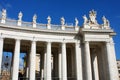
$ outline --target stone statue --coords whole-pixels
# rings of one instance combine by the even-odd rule
[[[77,20],[79,19],[75,18],[75,26],[78,26],[79,21]]]
[[[20,11],[18,15],[18,21],[22,21],[22,17],[23,15],[21,11]]]
[[[65,25],[65,20],[63,16],[61,19],[61,25]]]
[[[110,26],[109,19],[108,21],[107,19],[106,24],[109,28]]]
[[[109,20],[107,20],[105,16],[102,17],[103,23],[104,26],[109,26]]]
[[[85,14],[83,17],[84,21],[84,25],[85,24],[89,21],[88,20],[86,16]]]
[[[33,23],[37,24],[36,23],[37,15],[35,14],[34,13],[33,19]]]
[[[51,17],[49,15],[47,19],[48,20],[48,24],[51,24]]]
[[[2,9],[2,19],[5,20],[6,18],[6,9]]]
[[[93,10],[89,12],[90,22],[92,24],[96,24],[97,23],[96,18],[96,11]]]

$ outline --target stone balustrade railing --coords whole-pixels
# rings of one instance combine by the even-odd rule
[[[1,24],[13,26],[28,27],[35,28],[44,29],[59,30],[63,30],[78,31],[79,29],[79,25],[78,27],[79,22],[77,18],[75,18],[75,23],[74,27],[73,25],[67,25],[65,22],[65,21],[64,17],[61,17],[60,22],[61,20],[61,25],[55,25],[51,24],[51,18],[49,15],[47,18],[47,24],[43,24],[37,23],[37,17],[36,13],[33,17],[33,18],[32,22],[26,22],[22,21],[22,19],[23,15],[21,11],[19,12],[18,16],[18,20],[14,20],[8,19],[7,18],[6,14],[7,15],[6,9],[2,9],[2,12],[0,22]],[[89,18],[86,17],[86,15],[83,16],[84,22],[82,27],[88,29],[110,29],[110,26],[108,18],[107,20],[105,16],[102,17],[103,23],[102,25],[101,23],[101,25],[97,23],[96,16],[96,14],[97,16],[96,11],[93,10],[89,12]]]
[[[7,19],[6,18],[5,23],[1,23],[2,24],[10,26],[14,26],[23,27],[35,28],[42,29],[49,29],[47,27],[49,26],[46,24],[38,23],[34,24],[37,26],[35,27],[34,27],[32,22],[26,22],[22,21],[21,24],[22,25],[19,25],[17,20]],[[51,30],[62,30],[61,27],[61,25],[59,25],[51,24],[50,27]],[[65,29],[65,30],[72,31],[77,31],[79,30],[74,28],[76,27],[68,25],[64,25]],[[2,21],[2,19],[0,19],[0,23]]]

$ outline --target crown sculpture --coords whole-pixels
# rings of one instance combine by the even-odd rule
[[[110,27],[109,20],[105,18],[107,17],[103,16],[102,18],[103,24],[98,24],[97,19],[96,21],[97,12],[93,10],[89,11],[89,17],[88,19],[86,15],[83,16],[84,22],[82,27],[86,29],[110,29]],[[6,9],[2,9],[1,20],[0,21],[2,24],[6,24],[7,19],[8,21],[7,17],[6,19],[7,15]],[[18,13],[18,18],[16,27],[17,26],[22,26],[22,25],[23,20],[22,22],[23,13],[21,11]],[[61,30],[65,30],[69,25],[66,25],[65,22],[65,18],[63,17],[60,18],[61,23],[60,27],[61,25]],[[38,15],[34,14],[33,19],[31,23],[33,28],[37,28],[37,20],[36,22],[37,18],[37,16]],[[51,18],[49,15],[47,18],[47,24],[46,25],[47,29],[52,29],[51,26],[52,28],[51,22]],[[79,22],[77,18],[75,18],[75,26],[71,26],[74,27],[75,31],[78,31],[79,29],[79,25],[78,27]]]
[[[88,19],[85,14],[83,17],[84,21],[83,26],[84,28],[93,29],[110,29],[110,27],[109,20],[105,18],[105,16],[102,17],[103,23],[102,25],[99,25],[97,22],[96,18],[97,12],[93,10],[89,12],[89,19]]]

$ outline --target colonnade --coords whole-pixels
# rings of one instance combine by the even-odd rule
[[[84,80],[83,77],[83,75],[87,76],[86,77],[86,80],[93,80],[92,74],[92,70],[93,71],[94,71],[94,80],[98,80],[100,79],[99,76],[99,72],[98,65],[93,65],[95,69],[93,70],[92,69],[91,64],[92,64],[91,61],[90,44],[90,42],[86,41],[85,40],[84,47],[85,48],[82,48],[83,49],[84,49],[85,60],[84,64],[85,64],[86,73],[84,74],[83,73],[82,58],[82,54],[81,47],[81,44],[78,42],[73,43],[75,44],[75,64],[76,72],[75,70],[76,74],[76,80]],[[107,57],[107,59],[106,59],[108,63],[107,67],[109,72],[108,77],[109,75],[108,79],[109,78],[108,80],[117,80],[117,76],[114,74],[117,68],[116,67],[115,58],[114,45],[112,43],[108,42],[105,43],[106,49],[105,48]],[[59,43],[60,45],[58,57],[59,62],[58,67],[59,68],[58,71],[59,80],[67,80],[67,62],[66,45],[66,41],[65,43],[64,41]],[[46,48],[46,53],[44,54],[44,58],[42,58],[42,60],[44,59],[44,72],[43,76],[45,80],[52,80],[51,67],[51,53],[52,55],[51,47],[53,42],[51,41],[47,41],[49,42],[45,42]],[[12,78],[12,80],[18,80],[19,64],[20,47],[21,41],[20,39],[16,39],[15,42],[14,56],[13,61]],[[31,41],[30,59],[29,68],[29,80],[35,80],[35,69],[36,47],[37,41],[33,40],[34,41]],[[0,38],[0,70],[1,72],[2,56],[4,44],[4,38]],[[97,58],[95,55],[94,60],[94,64],[97,64]],[[115,59],[112,59],[113,58]]]

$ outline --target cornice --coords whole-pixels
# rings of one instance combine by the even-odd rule
[[[79,32],[76,31],[72,31],[62,30],[56,30],[46,29],[42,29],[29,27],[26,27],[22,26],[24,27],[20,26],[11,26],[3,24],[0,24],[0,28],[4,28],[9,30],[13,30],[24,31],[28,31],[33,32],[37,33],[35,32],[40,33],[45,33],[58,34],[71,34],[75,35]]]

